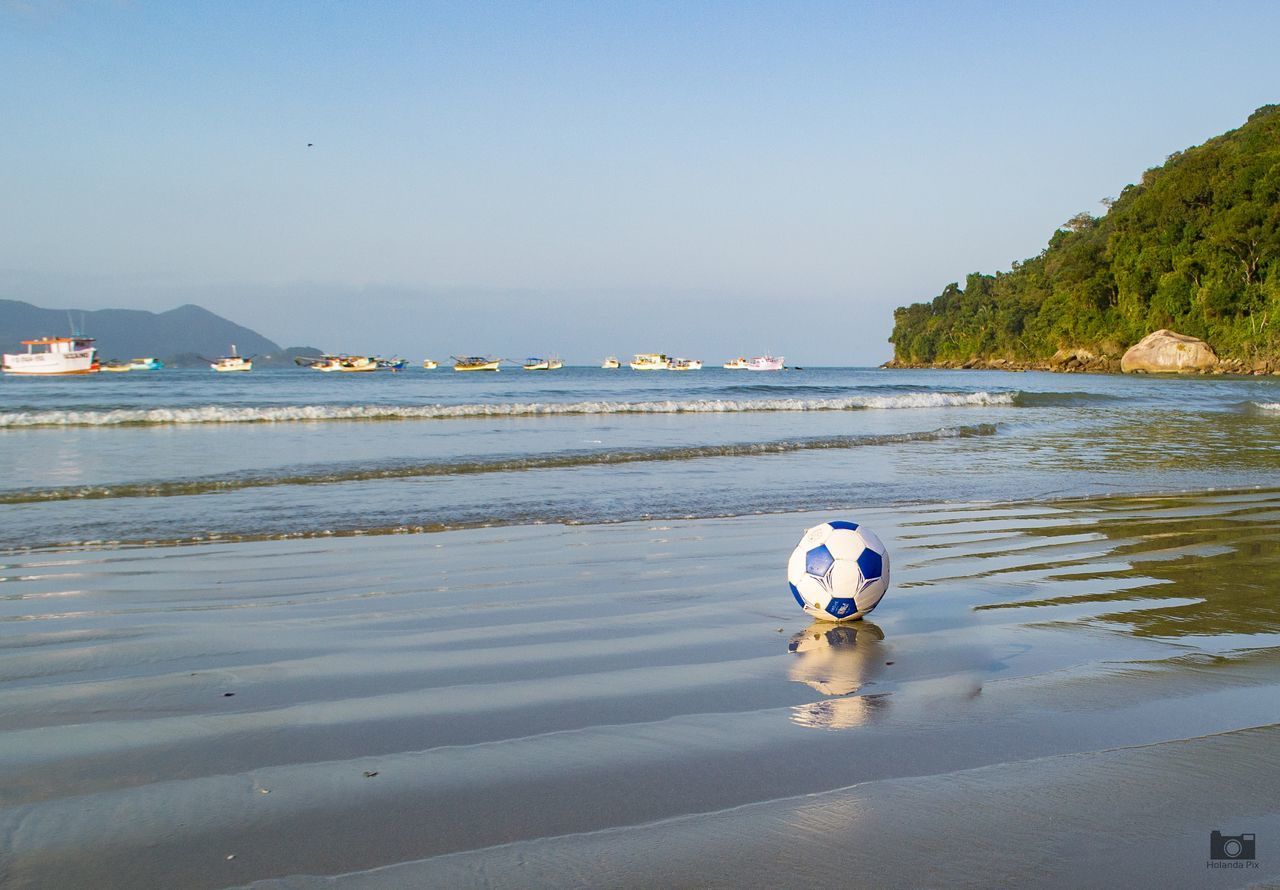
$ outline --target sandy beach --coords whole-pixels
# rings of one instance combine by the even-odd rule
[[[1280,775],[1271,765],[1280,690],[1280,548],[1274,535],[1280,491],[1260,490],[1013,504],[916,505],[867,509],[855,517],[880,533],[894,557],[894,585],[872,620],[845,627],[810,623],[786,593],[784,559],[802,531],[829,513],[572,526],[538,525],[423,534],[29,553],[8,557],[0,571],[0,795],[0,883],[7,887],[830,886],[1238,886],[1280,879],[1270,845],[1280,833]],[[1209,831],[1258,835],[1258,869],[1209,868]]]

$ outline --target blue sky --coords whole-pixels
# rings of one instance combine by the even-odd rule
[[[193,301],[287,344],[411,355],[560,353],[572,362],[653,349],[719,360],[772,349],[797,363],[874,364],[889,358],[893,307],[930,297],[970,271],[993,271],[1040,250],[1057,224],[1119,191],[1169,154],[1241,124],[1255,107],[1280,100],[1280,5],[1259,3],[465,3],[67,2],[0,0],[0,204],[0,296],[52,307],[165,309]]]

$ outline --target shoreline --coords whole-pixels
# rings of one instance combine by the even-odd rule
[[[1262,360],[1251,363],[1242,359],[1225,359],[1210,368],[1199,370],[1161,371],[1120,371],[1120,360],[1113,356],[1094,356],[1090,353],[1067,352],[1065,356],[1042,360],[973,358],[962,361],[904,361],[894,357],[878,367],[883,370],[994,371],[1049,371],[1053,374],[1098,374],[1114,376],[1151,376],[1175,378],[1179,376],[1229,376],[1233,378],[1255,378],[1259,376],[1280,376],[1280,360]]]
[[[1280,376],[1280,360],[1262,360],[1252,363],[1239,359],[1222,360],[1212,367],[1204,369],[1160,372],[1140,371],[1121,371],[1119,358],[1087,354],[1069,353],[1065,356],[1041,360],[975,357],[965,360],[946,360],[934,362],[912,362],[893,358],[877,367],[886,370],[989,370],[1013,372],[1038,371],[1056,373],[1083,373],[1116,376],[1190,377],[1219,376],[1247,378],[1266,376]]]
[[[1045,505],[1063,508],[1100,501],[1131,499],[1153,500],[1192,497],[1221,497],[1280,494],[1280,485],[1257,485],[1249,486],[1131,489],[1046,496],[1023,500],[964,500],[907,499],[857,506],[851,504],[816,507],[707,514],[653,514],[629,518],[577,520],[560,517],[534,520],[517,516],[508,521],[486,521],[382,526],[365,528],[311,530],[276,533],[212,533],[172,539],[70,541],[31,546],[0,548],[0,557],[15,558],[31,555],[50,555],[66,553],[108,553],[228,545],[255,545],[292,542],[317,542],[363,538],[409,537],[508,529],[619,527],[644,523],[677,523],[727,521],[873,510],[877,512],[897,510],[1012,509]]]

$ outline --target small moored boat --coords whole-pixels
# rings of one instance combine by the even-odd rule
[[[690,371],[702,369],[702,361],[697,359],[675,358],[671,358],[667,365],[668,369],[674,371]]]
[[[635,354],[633,360],[629,363],[632,370],[664,370],[668,369],[670,358],[665,354],[656,353],[652,354]]]
[[[769,355],[755,356],[747,362],[746,369],[753,371],[775,371],[782,370],[784,366],[784,357],[780,356],[776,357]]]
[[[161,369],[165,366],[163,362],[153,357],[133,358],[129,363],[130,370],[156,370]]]
[[[522,366],[524,370],[530,371],[543,370],[556,370],[562,368],[563,364],[562,360],[556,357],[546,358],[530,357],[525,360]]]
[[[332,367],[321,370],[332,370],[340,372],[349,372],[363,373],[377,371],[378,363],[376,359],[369,357],[344,355],[336,358]]]
[[[728,362],[725,362],[722,367],[729,370],[743,370],[748,368],[748,360],[744,357],[739,357]]]
[[[422,365],[424,369],[430,370],[438,368],[438,362],[434,360],[428,358],[423,360]]]
[[[620,369],[620,362],[615,356],[606,357],[601,364],[602,369]]]
[[[238,355],[235,344],[231,344],[231,354],[215,360],[210,360],[210,367],[217,372],[247,372],[252,370],[252,361],[254,356],[245,357]]]
[[[376,360],[370,357],[341,354],[342,355],[326,355],[314,360],[307,362],[307,366],[314,370],[327,373],[332,372],[371,372],[378,369],[378,364]]]
[[[482,371],[498,372],[501,359],[495,359],[484,356],[454,356],[455,361],[454,370],[459,372]]]

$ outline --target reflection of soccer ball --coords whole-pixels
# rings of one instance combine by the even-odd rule
[[[830,621],[848,621],[862,618],[877,606],[889,586],[889,557],[883,544],[873,532],[852,522],[835,520],[808,529],[791,555],[788,565],[788,578],[793,596],[805,612],[818,619]]]
[[[882,644],[885,634],[876,624],[869,620],[855,624],[816,623],[806,630],[791,637],[787,650],[796,656],[789,670],[790,679],[807,685],[825,695],[845,696],[858,691],[871,682],[883,671],[886,649]]]
[[[882,630],[870,620],[852,624],[817,623],[790,638],[788,650],[796,656],[789,670],[789,677],[831,697],[792,707],[791,720],[801,726],[840,729],[862,726],[879,716],[889,706],[890,696],[886,693],[874,695],[865,693],[885,668],[886,647]]]

